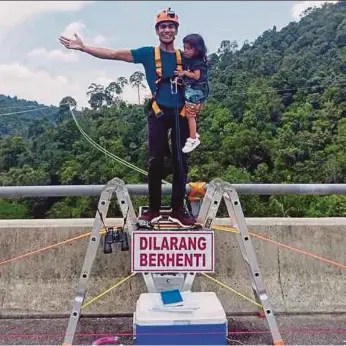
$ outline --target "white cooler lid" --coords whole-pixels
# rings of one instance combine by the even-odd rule
[[[214,292],[193,292],[188,291],[184,292],[180,292],[187,304],[192,303],[197,304],[200,308],[189,312],[154,311],[151,309],[155,306],[162,306],[162,302],[160,293],[142,293],[139,298],[136,305],[135,319],[137,324],[142,326],[161,325],[204,324],[222,324],[227,322],[226,314],[219,300]]]

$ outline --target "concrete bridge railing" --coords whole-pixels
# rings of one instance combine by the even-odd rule
[[[270,242],[254,237],[252,239],[269,297],[275,313],[346,312],[346,277],[345,273],[346,243],[346,218],[246,218],[249,229],[255,233],[275,241],[339,263],[343,266],[326,263]],[[94,219],[48,219],[46,220],[0,220],[0,317],[31,316],[66,316],[70,314],[78,280],[82,266],[88,241],[88,236],[8,263],[2,262],[20,255],[90,232]],[[216,230],[216,271],[214,276],[224,283],[253,299],[251,286],[234,234]],[[99,294],[130,273],[130,252],[119,252],[107,255],[103,253],[103,247],[101,243],[89,281],[86,300]],[[141,274],[137,275],[86,308],[84,314],[114,315],[133,312],[138,295],[146,290]],[[256,306],[202,276],[198,276],[192,289],[196,291],[213,291],[217,293],[227,313],[245,313],[259,311]],[[107,224],[120,225],[122,220],[118,219],[107,219]],[[215,225],[228,224],[228,219],[217,219]]]

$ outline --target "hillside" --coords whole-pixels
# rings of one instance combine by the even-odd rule
[[[344,3],[326,5],[319,9],[309,10],[298,23],[293,22],[279,31],[274,27],[266,31],[252,43],[247,42],[240,48],[235,41],[226,39],[220,44],[220,50],[209,55],[211,97],[199,118],[199,131],[203,143],[190,157],[190,181],[207,181],[219,177],[233,183],[346,183],[346,161],[344,151],[346,140],[346,94],[344,86],[346,82],[346,12]],[[116,175],[128,183],[146,183],[146,176],[122,165],[95,149],[82,137],[68,110],[60,108],[58,112],[58,120],[54,127],[46,126],[44,120],[39,120],[27,137],[11,136],[2,139],[0,145],[0,181],[1,185],[88,184],[103,184]],[[80,124],[90,137],[103,147],[141,169],[147,170],[146,115],[142,106],[113,102],[109,92],[110,88],[94,87],[95,92],[90,95],[91,107],[77,117]],[[346,198],[341,196],[241,196],[245,216],[346,216]],[[97,198],[28,199],[16,201],[15,207],[3,201],[0,210],[7,210],[0,217],[94,217]],[[147,203],[146,197],[139,197],[134,200],[136,206]],[[118,213],[117,208],[113,205],[110,213]]]
[[[57,107],[51,107],[32,101],[23,100],[16,97],[11,97],[1,94],[0,95],[0,136],[9,135],[20,135],[26,137],[28,136],[28,129],[38,121],[45,119],[51,124],[55,124],[56,120]],[[23,112],[20,114],[10,114],[8,113]],[[38,110],[28,112],[26,111],[36,109]]]

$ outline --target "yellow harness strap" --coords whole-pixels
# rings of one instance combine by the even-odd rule
[[[162,65],[160,53],[160,49],[159,47],[155,47],[155,60],[156,72],[159,78],[160,79],[156,80],[156,84],[158,84],[162,77]]]
[[[162,64],[160,52],[160,47],[158,46],[156,47],[155,48],[154,55],[156,71],[158,78],[155,83],[156,83],[157,89],[162,79]],[[175,68],[179,71],[183,71],[183,66],[181,53],[179,49],[175,49],[177,67]],[[156,116],[158,116],[162,115],[162,112],[157,103],[155,99],[157,90],[152,97],[153,97],[152,108]],[[180,114],[185,117],[185,105],[181,110]]]
[[[179,49],[175,49],[176,55],[177,70],[179,71],[183,71],[183,66],[181,53]]]

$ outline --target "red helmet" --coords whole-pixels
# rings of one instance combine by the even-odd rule
[[[155,27],[159,26],[157,25],[163,22],[167,22],[167,21],[175,23],[178,28],[179,24],[179,18],[175,13],[175,12],[170,9],[172,8],[168,8],[168,10],[164,10],[159,13],[156,17],[156,22]]]

